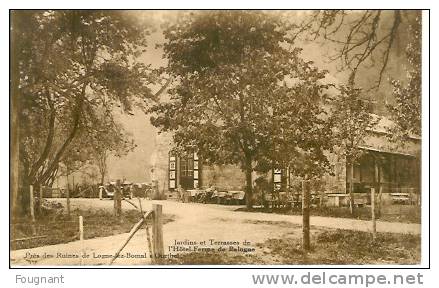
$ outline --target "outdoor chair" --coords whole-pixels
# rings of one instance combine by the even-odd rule
[[[215,190],[211,195],[209,201],[209,203],[217,203],[218,201],[218,191]]]
[[[226,202],[227,192],[221,191],[222,192],[218,192],[217,197],[217,204],[226,204]]]
[[[211,202],[212,197],[214,193],[214,191],[205,191],[203,195],[202,203],[205,203],[206,204]]]
[[[232,199],[233,203],[231,204],[235,204],[238,205],[243,204],[243,203],[245,199],[245,192],[243,191],[233,191],[232,195]]]
[[[223,200],[224,200],[224,204],[229,205],[233,204],[233,196],[232,192],[228,191],[227,191]]]

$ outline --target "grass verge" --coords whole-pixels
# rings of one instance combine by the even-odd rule
[[[37,218],[34,226],[28,218],[24,218],[16,219],[11,225],[10,233],[11,241],[11,250],[26,249],[43,246],[71,242],[79,239],[79,216],[83,215],[84,239],[89,239],[120,234],[129,232],[135,223],[140,220],[140,212],[136,210],[125,210],[120,218],[114,216],[111,210],[99,209],[101,210],[90,209],[85,211],[77,209],[70,212],[70,217],[66,215],[60,203],[50,203],[49,206],[44,207],[42,215]],[[164,214],[163,224],[173,221],[173,216]],[[35,226],[35,235],[33,232]]]
[[[267,248],[272,256],[276,257],[282,264],[391,264],[418,264],[421,259],[421,240],[419,235],[404,234],[382,233],[377,233],[377,239],[373,240],[371,233],[338,229],[332,230],[322,231],[315,236],[312,243],[312,249],[308,254],[301,250],[301,239],[286,238],[280,239],[269,239],[258,247],[263,248]]]
[[[321,265],[334,264],[343,265],[366,264],[417,264],[421,261],[420,236],[407,234],[377,233],[377,240],[373,240],[371,233],[337,229],[339,230],[318,230],[312,237],[312,250],[306,254],[301,248],[301,238],[293,238],[269,239],[263,243],[257,244],[257,253],[249,255],[240,255],[229,253],[192,253],[182,254],[177,258],[168,261],[164,264],[203,265],[275,264],[310,265]]]
[[[377,215],[377,219],[383,221],[405,223],[421,223],[421,215],[419,206],[397,205],[393,205],[388,207],[384,207],[381,216]],[[311,209],[311,216],[333,217],[366,220],[371,220],[371,211],[370,207],[357,207],[354,214],[351,214],[349,207],[327,207],[321,208],[317,207]],[[270,213],[288,215],[301,215],[301,209],[281,208],[263,208],[261,207],[249,209],[243,207],[236,210],[237,211]]]

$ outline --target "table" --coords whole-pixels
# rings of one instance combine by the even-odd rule
[[[392,201],[395,203],[409,204],[411,201],[410,194],[408,193],[390,193],[391,198],[392,196]]]

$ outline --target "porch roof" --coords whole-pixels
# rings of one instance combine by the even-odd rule
[[[392,154],[411,157],[417,157],[414,155],[409,153],[397,151],[387,150],[389,149],[380,148],[365,146],[358,146],[359,149],[367,150],[381,153]]]

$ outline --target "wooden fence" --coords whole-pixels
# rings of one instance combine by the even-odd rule
[[[132,228],[127,238],[114,255],[109,264],[111,266],[129,242],[138,231],[144,226],[146,231],[147,248],[150,254],[152,263],[158,263],[164,254],[163,237],[163,222],[162,205],[158,204],[153,204],[151,211],[143,211],[140,198],[137,198],[139,202],[137,205],[130,201],[121,197],[115,197],[114,201],[115,205],[115,211],[118,212],[116,216],[121,216],[121,201],[123,200],[134,206],[140,213],[140,219]],[[30,195],[30,210],[32,237],[23,238],[11,240],[11,242],[16,242],[25,241],[43,238],[47,238],[49,235],[37,236],[36,229],[35,213],[37,209],[41,209],[43,197],[43,189],[40,187],[38,198],[34,193],[34,188],[31,184],[29,191]],[[79,229],[78,234],[73,238],[81,240],[81,255],[83,254],[85,249],[84,244],[84,238],[83,217],[79,215]],[[69,193],[67,193],[66,201],[67,215],[70,216],[70,200]],[[35,205],[35,199],[37,199],[38,205]],[[80,266],[83,264],[81,256]]]
[[[114,255],[108,265],[112,265],[119,256],[122,251],[133,237],[137,231],[141,229],[143,225],[145,225],[147,242],[149,252],[152,263],[160,263],[160,260],[164,254],[163,235],[163,226],[162,205],[157,204],[153,204],[153,209],[150,211],[143,212],[141,207],[139,204],[139,209],[142,214],[141,219],[134,225],[129,234],[127,238],[120,247]],[[147,220],[152,219],[152,240],[151,242],[150,226]]]

